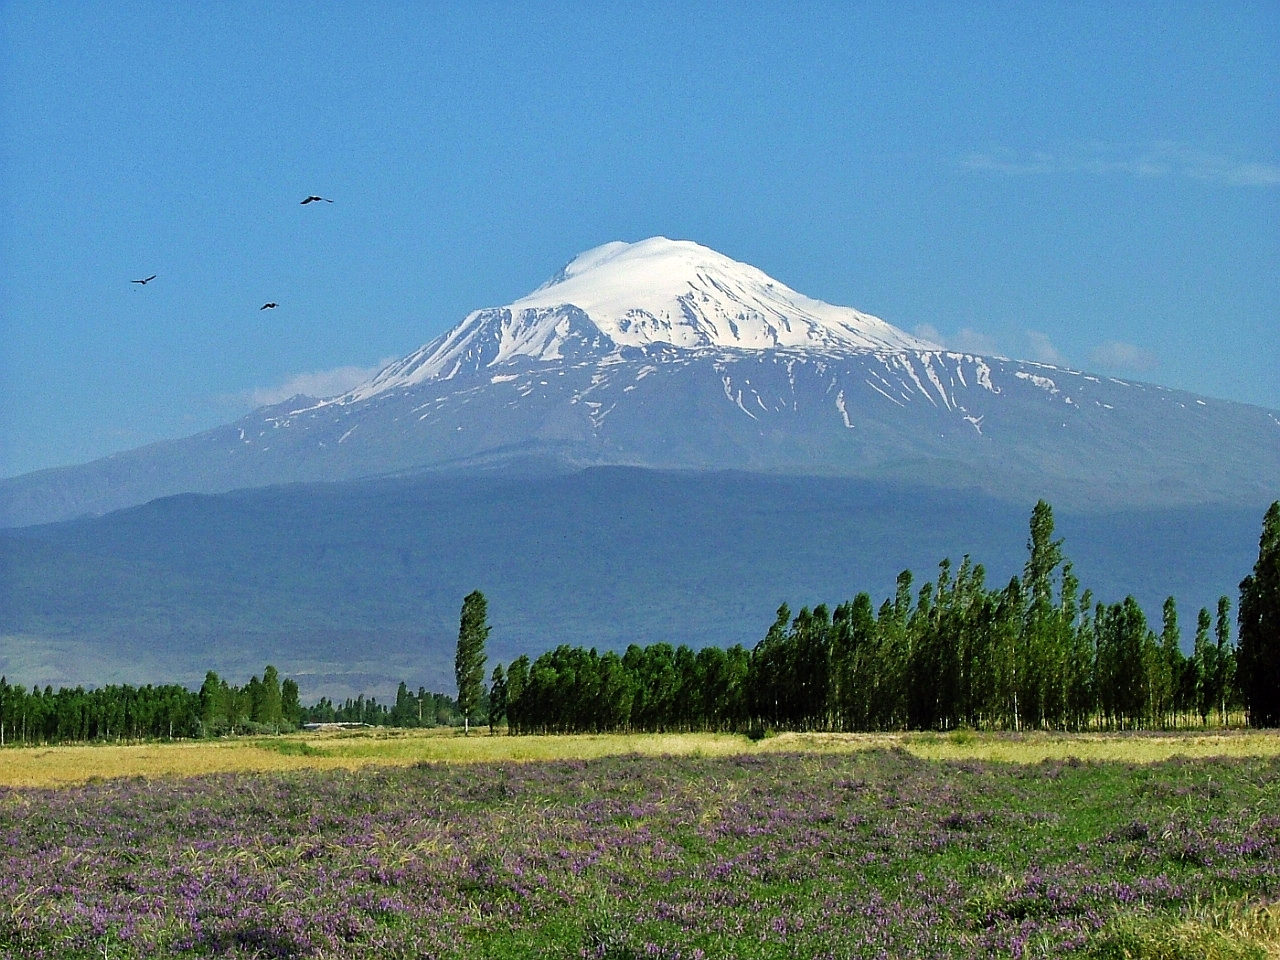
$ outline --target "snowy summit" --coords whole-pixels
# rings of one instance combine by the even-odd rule
[[[693,242],[656,237],[634,243],[610,242],[581,254],[536,291],[506,306],[475,311],[449,332],[387,368],[338,402],[366,399],[384,391],[437,379],[449,379],[462,370],[491,367],[517,357],[557,360],[582,353],[607,354],[622,348],[661,344],[683,349],[798,350],[834,354],[938,350],[937,345],[912,336],[871,315],[804,296],[760,271]]]
[[[756,269],[693,242],[657,237],[635,243],[613,242],[582,253],[547,284],[509,306],[513,313],[570,304],[579,308],[619,345],[638,346],[656,341],[686,348],[719,347],[754,349],[784,348],[929,349],[932,345],[908,335],[876,317],[806,297]]]

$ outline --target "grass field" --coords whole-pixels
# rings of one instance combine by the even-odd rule
[[[223,745],[226,757],[362,767],[103,779],[51,788],[0,788],[0,956],[138,959],[145,957],[435,958],[453,960],[701,958],[940,958],[1060,956],[1221,960],[1280,957],[1280,761],[1273,736],[1231,735],[1214,742],[1193,738],[907,737],[889,748],[866,739],[778,737],[755,744],[723,738],[460,738],[340,736]],[[518,748],[528,753],[595,753],[593,758],[516,762],[491,757]],[[407,756],[426,750],[479,763],[410,763]],[[1077,759],[1090,750],[1149,762]],[[1025,764],[980,758],[981,752],[1021,756]],[[177,757],[191,747],[148,748]],[[960,751],[961,759],[927,759]]]
[[[162,956],[278,957],[593,958],[600,960],[829,957],[926,958],[1068,956],[1162,960],[1280,960],[1280,732],[1222,731],[1163,734],[785,734],[757,741],[726,735],[510,737],[440,731],[361,730],[202,742],[3,749],[0,760],[0,956],[135,959]]]
[[[1068,759],[1152,763],[1176,757],[1271,757],[1280,755],[1280,731],[1195,731],[1160,734],[1000,734],[959,731],[948,734],[784,734],[754,742],[734,734],[660,734],[523,737],[492,736],[480,729],[465,737],[449,727],[429,730],[376,729],[188,742],[8,748],[0,751],[0,787],[42,787],[81,783],[95,778],[183,776],[230,772],[262,772],[310,769],[354,769],[368,764],[407,765],[425,762],[474,763],[509,761],[584,760],[628,754],[711,757],[800,751],[844,753],[870,749],[899,747],[922,759],[995,761],[1025,763]]]

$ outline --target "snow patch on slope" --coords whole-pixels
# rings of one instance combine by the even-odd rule
[[[349,403],[368,399],[386,391],[494,367],[517,358],[557,361],[582,357],[605,358],[623,348],[666,346],[680,350],[759,350],[789,349],[834,354],[871,351],[890,353],[937,350],[938,346],[903,332],[877,317],[806,297],[760,271],[693,242],[657,237],[635,243],[612,242],[579,255],[542,287],[507,306],[475,311],[447,333],[385,369],[346,395],[322,403]]]

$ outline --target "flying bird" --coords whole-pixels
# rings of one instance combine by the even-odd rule
[[[268,302],[258,309],[263,310],[277,308],[278,304],[279,303],[273,302]]]
[[[137,284],[144,285],[155,279],[157,275],[152,275],[144,279],[137,279],[130,281]]]
[[[331,203],[334,202],[330,199],[318,196],[312,195],[299,202],[304,205],[314,202],[322,201]]]

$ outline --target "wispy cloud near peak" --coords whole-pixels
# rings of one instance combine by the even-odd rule
[[[1066,356],[1057,348],[1045,333],[1029,330],[1025,334],[1029,347],[1028,358],[1041,363],[1056,365],[1064,365],[1068,362]]]
[[[1129,147],[1095,143],[1064,148],[1054,151],[1040,150],[1021,155],[1004,151],[971,153],[959,159],[960,165],[969,170],[1013,176],[1039,176],[1059,174],[1124,175],[1140,178],[1178,177],[1231,186],[1267,187],[1280,185],[1280,163],[1255,160],[1243,160],[1219,153],[1198,150],[1172,142],[1160,142],[1140,147]]]
[[[1135,372],[1145,372],[1155,369],[1159,364],[1158,359],[1154,353],[1135,345],[1117,341],[1107,341],[1094,348],[1090,353],[1089,358],[1094,365],[1109,370],[1125,370]]]
[[[342,394],[369,379],[395,358],[388,358],[371,367],[343,366],[326,370],[305,372],[293,374],[276,386],[255,388],[244,393],[242,399],[256,407],[277,403],[299,394],[317,398],[328,398]]]
[[[913,331],[917,336],[943,346],[949,350],[988,356],[1002,355],[994,337],[969,327],[962,328],[952,335],[945,335],[933,325],[925,323],[916,326]]]

